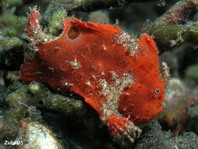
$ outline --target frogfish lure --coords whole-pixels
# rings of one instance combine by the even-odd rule
[[[24,63],[20,71],[20,79],[26,82],[36,81],[44,83],[50,86],[53,90],[65,95],[68,91],[73,92],[83,97],[86,103],[96,110],[103,123],[107,126],[110,133],[114,138],[126,137],[132,141],[141,134],[141,130],[136,126],[147,122],[155,117],[158,113],[162,111],[163,107],[162,103],[164,99],[165,82],[162,78],[159,71],[159,65],[158,50],[154,41],[149,35],[145,34],[141,35],[138,39],[134,37],[130,36],[119,28],[109,24],[92,23],[84,22],[74,18],[64,18],[63,21],[64,28],[62,34],[58,37],[49,39],[42,31],[39,21],[39,13],[35,6],[29,16],[29,22],[27,28],[27,34],[32,40],[32,49],[36,55],[30,58],[26,58]]]

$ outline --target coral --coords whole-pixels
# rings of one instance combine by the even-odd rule
[[[2,92],[1,103],[3,102],[3,101],[9,104],[9,109],[5,116],[4,117],[2,124],[3,124],[0,128],[0,138],[12,138],[16,136],[18,132],[18,128],[20,127],[20,121],[25,118],[29,117],[33,120],[40,120],[42,119],[39,113],[38,109],[35,109],[35,106],[40,107],[40,108],[44,106],[52,110],[60,111],[64,113],[69,116],[70,115],[75,115],[75,113],[79,113],[83,114],[86,110],[81,108],[83,107],[83,106],[81,101],[77,101],[73,99],[59,95],[54,94],[52,93],[43,85],[35,83],[31,83],[30,85],[26,85],[19,82],[15,82],[13,86],[7,91],[3,93]],[[11,125],[6,125],[9,123]]]
[[[20,141],[22,140],[24,144],[28,144],[20,136],[19,130],[22,131],[25,123],[23,122],[27,121],[27,123],[35,123],[40,125],[44,123],[51,127],[49,129],[53,128],[52,132],[58,134],[54,139],[60,139],[64,146],[74,149],[78,148],[79,144],[83,146],[90,146],[90,148],[97,148],[103,146],[106,148],[105,146],[111,146],[108,137],[107,131],[102,127],[100,122],[95,112],[93,111],[86,105],[80,100],[75,99],[72,97],[67,97],[57,94],[52,93],[44,84],[38,83],[33,82],[29,84],[25,84],[20,82],[16,82],[6,90],[6,91],[2,89],[1,94],[0,109],[0,143],[3,143],[5,139],[9,141],[12,140]],[[5,110],[1,110],[2,108]]]
[[[67,10],[67,11],[76,10],[85,10],[87,11],[94,10],[102,8],[105,9],[103,8],[119,7],[123,7],[124,5],[128,5],[130,3],[135,3],[139,2],[140,3],[144,3],[154,1],[159,2],[162,0],[113,0],[115,1],[107,0],[96,0],[98,1],[92,0],[52,0],[52,1],[48,8],[46,12],[47,15],[49,15],[58,8],[63,8]]]
[[[15,11],[15,8],[14,8],[7,10],[6,8],[0,15],[0,59],[0,69],[7,70],[19,70],[21,63],[23,63],[23,52],[24,42],[21,38],[21,35],[24,31],[25,25],[27,24],[27,20],[26,17],[16,17],[18,16],[14,15]]]
[[[158,122],[154,121],[152,121],[152,122],[143,127],[143,132],[140,139],[138,140],[137,141],[135,145],[134,149],[144,149],[149,148],[156,149],[165,148],[165,136],[169,134],[164,135]]]
[[[190,20],[190,16],[191,16],[196,13],[196,7],[198,7],[198,5],[197,5],[195,0],[183,0],[178,2],[175,5],[169,9],[168,11],[155,21],[155,25],[163,25],[161,24],[165,25],[166,23],[166,25],[181,24],[188,22]]]
[[[19,132],[19,136],[18,134],[17,140],[21,140],[17,143],[19,144],[19,149],[39,149],[43,148],[54,149],[63,149],[62,145],[60,143],[56,138],[52,131],[44,125],[38,122],[29,122],[24,120],[24,121],[21,122],[22,124],[21,130]],[[27,143],[22,141],[27,141]]]
[[[141,137],[136,143],[134,149],[145,149],[149,148],[156,149],[163,149],[161,148],[167,149],[180,148],[178,149],[196,148],[198,144],[198,137],[193,133],[183,133],[181,136],[173,138],[169,132],[163,132],[158,122],[154,121],[149,124],[148,124],[144,127],[143,132]]]
[[[1,138],[7,139],[16,137],[17,133],[18,133],[18,129],[20,125],[20,121],[28,112],[31,108],[31,106],[28,110],[27,105],[32,103],[32,101],[30,101],[26,100],[26,94],[23,93],[28,90],[24,87],[26,86],[21,86],[19,87],[16,83],[15,88],[16,86],[20,88],[16,88],[15,91],[16,92],[12,92],[9,94],[3,96],[6,96],[5,102],[10,103],[8,104],[9,110],[10,111],[6,113],[3,119],[2,125],[0,128],[1,135],[0,138],[3,139]],[[6,94],[5,92],[4,94]],[[14,89],[14,86],[13,87]],[[7,125],[8,124],[10,125]]]
[[[189,107],[188,113],[189,111],[189,115],[192,117],[194,117],[198,118],[198,105],[195,106],[190,108]]]
[[[197,22],[189,22],[189,21],[194,14],[196,14],[198,5],[196,1],[197,0],[184,0],[177,3],[173,6],[165,13],[153,23],[147,29],[147,31],[154,36],[155,41],[157,42],[160,50],[160,53],[163,53],[165,51],[171,50],[175,47],[178,47],[180,44],[185,42],[190,44],[191,45],[196,48],[197,46]],[[161,38],[162,36],[167,38],[163,39]]]
[[[189,110],[191,111],[193,106],[196,106],[198,103],[198,95],[197,88],[196,88],[191,91],[184,86],[183,82],[177,79],[171,79],[169,85],[167,86],[166,93],[166,97],[165,99],[166,109],[160,114],[159,119],[160,122],[164,128],[169,129],[172,131],[174,137],[175,136],[179,134],[184,130],[189,119],[192,119],[193,115],[190,111],[190,116],[189,114]]]
[[[196,148],[198,145],[198,139],[197,135],[193,134],[195,133],[190,132],[188,133],[187,131],[185,134],[184,132],[181,136],[177,137],[176,138],[174,144],[173,143],[172,147],[178,146],[176,147],[183,149],[192,148]]]
[[[83,107],[86,105],[83,105],[82,101],[73,99],[71,98],[62,96],[57,94],[53,94],[48,90],[47,89],[44,85],[36,83],[30,83],[28,87],[29,91],[35,95],[35,98],[39,99],[38,104],[38,105],[41,104],[45,107],[49,109],[54,110],[65,113],[65,115],[71,115],[76,113],[83,114],[86,110],[84,109],[83,111]]]
[[[5,88],[1,87],[0,88],[0,95],[1,93],[0,100],[0,105],[1,107],[4,103],[5,99],[5,94],[2,94],[7,90]]]
[[[195,105],[191,107],[188,109],[189,119],[185,128],[186,131],[191,131],[197,134],[198,134],[198,124],[197,126],[198,118],[198,104],[195,104]]]
[[[165,51],[172,50],[173,48],[178,46],[185,42],[192,46],[192,47],[197,48],[198,45],[196,44],[198,43],[197,36],[198,23],[196,22],[192,23],[191,21],[190,23],[183,25],[159,25],[154,27],[150,30],[150,34],[152,34],[153,35],[155,40],[158,44],[159,48],[161,49],[161,53]],[[160,37],[166,37],[165,39]]]
[[[173,77],[173,79],[172,77],[169,81],[169,83],[166,89],[165,100],[166,105],[169,106],[169,105],[173,105],[179,102],[178,100],[180,100],[180,97],[186,96],[186,95],[188,91],[186,88],[186,87],[183,82],[179,79]]]
[[[110,21],[109,17],[107,12],[99,11],[95,11],[91,13],[90,13],[89,17],[89,21],[93,22],[102,23],[109,23]]]

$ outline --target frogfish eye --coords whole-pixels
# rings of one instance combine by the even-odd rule
[[[162,93],[162,90],[159,88],[154,88],[153,93],[155,98],[157,98],[157,99],[161,97]]]
[[[161,91],[159,88],[155,88],[155,91],[154,91],[156,95],[160,95]]]
[[[70,39],[74,39],[78,37],[79,37],[80,33],[78,29],[75,27],[71,27],[68,32],[68,36]]]

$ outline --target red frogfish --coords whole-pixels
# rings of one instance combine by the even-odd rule
[[[162,103],[164,99],[165,82],[162,78],[159,71],[159,65],[158,50],[154,41],[149,35],[145,34],[141,35],[138,39],[134,37],[130,36],[119,28],[109,24],[92,23],[84,22],[74,18],[63,18],[63,24],[64,26],[62,34],[58,37],[49,39],[43,32],[38,20],[39,14],[35,6],[29,16],[29,22],[27,28],[27,34],[32,40],[32,51],[34,51],[34,56],[25,59],[25,61],[20,71],[20,79],[26,82],[36,81],[44,83],[48,85],[55,91],[64,95],[69,91],[77,94],[84,98],[84,101],[97,111],[101,120],[108,128],[111,135],[115,138],[127,137],[132,141],[141,134],[141,130],[136,126],[147,122],[153,118],[162,111],[163,107]]]

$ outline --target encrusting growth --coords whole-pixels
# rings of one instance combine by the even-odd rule
[[[164,94],[165,82],[160,75],[158,62],[158,51],[155,43],[149,35],[144,34],[139,38],[137,39],[128,35],[124,39],[122,29],[109,24],[91,23],[79,21],[78,19],[72,18],[64,18],[63,21],[64,28],[62,34],[54,39],[46,40],[37,37],[37,30],[42,30],[38,22],[39,14],[35,6],[29,17],[27,33],[29,37],[33,38],[34,45],[37,49],[33,58],[26,58],[25,62],[20,71],[20,79],[26,82],[36,81],[45,83],[50,86],[53,90],[64,95],[68,95],[68,91],[73,92],[83,97],[88,104],[97,111],[102,121],[108,128],[111,134],[115,138],[119,138],[123,137],[127,138],[133,142],[135,138],[139,136],[141,132],[141,130],[133,124],[142,124],[149,121],[162,111],[163,107],[162,103],[164,99]],[[48,37],[47,34],[44,38]],[[122,38],[120,42],[119,38]]]

